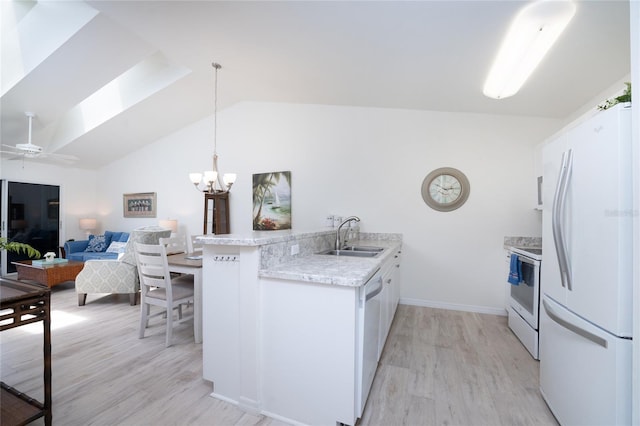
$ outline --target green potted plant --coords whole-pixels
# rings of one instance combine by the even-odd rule
[[[623,94],[614,98],[606,100],[603,104],[598,105],[598,110],[605,110],[610,108],[619,103],[631,102],[631,82],[625,82],[626,88],[623,93]]]
[[[14,242],[10,242],[5,238],[0,238],[0,250],[6,250],[10,252],[20,253],[21,252],[26,253],[30,257],[36,258],[40,258],[40,252],[28,244],[24,243]]]

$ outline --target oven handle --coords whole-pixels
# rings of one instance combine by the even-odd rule
[[[540,262],[541,261],[532,259],[520,254],[511,252],[514,254],[516,254],[517,257],[518,255],[518,260],[524,263],[531,264],[529,265],[537,266]]]

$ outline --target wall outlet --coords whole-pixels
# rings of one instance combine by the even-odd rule
[[[333,227],[335,228],[339,227],[342,222],[343,218],[340,216],[335,215],[333,219]]]
[[[297,255],[299,252],[299,244],[294,244],[296,245],[292,245],[290,251],[291,249],[291,255]]]
[[[334,226],[334,216],[332,215],[327,215],[325,219],[325,224],[324,222],[325,227],[333,228]]]

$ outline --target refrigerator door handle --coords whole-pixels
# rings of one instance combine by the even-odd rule
[[[550,306],[546,300],[543,300],[543,305],[546,312],[550,318],[561,326],[567,329],[572,332],[581,336],[606,349],[608,346],[607,340],[588,331],[560,317],[553,308],[554,307]]]
[[[561,196],[561,201],[559,211],[560,218],[564,219],[565,215],[565,208],[567,200],[567,192],[569,188],[569,182],[571,178],[573,153],[572,149],[568,149],[567,153],[565,178]],[[572,280],[569,256],[568,251],[568,245],[566,237],[566,233],[564,227],[564,221],[560,221],[561,234],[561,238],[564,262],[564,274],[568,290],[572,291]]]
[[[568,185],[571,173],[572,163],[572,150],[570,149],[562,155],[560,175],[559,175],[552,208],[552,229],[560,273],[562,286],[572,290],[572,284],[567,246],[563,224],[564,212],[566,204]]]
[[[561,234],[561,219],[559,214],[561,191],[564,182],[564,178],[566,171],[566,159],[567,153],[563,151],[561,162],[560,171],[557,182],[552,205],[552,231],[555,249],[560,270],[561,282],[562,287],[565,287],[565,281],[563,273],[563,267],[564,261],[563,256]]]

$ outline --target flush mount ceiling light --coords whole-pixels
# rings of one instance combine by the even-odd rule
[[[190,173],[189,178],[196,188],[207,193],[223,193],[228,192],[235,181],[237,175],[234,173],[225,173],[222,178],[226,187],[227,188],[223,188],[219,178],[218,166],[217,143],[217,91],[218,71],[221,67],[220,63],[213,62],[212,65],[215,71],[214,92],[214,121],[213,144],[214,151],[213,158],[213,170],[202,173]],[[204,183],[204,188],[201,187],[200,183]]]
[[[553,0],[541,0],[533,3],[523,8],[513,21],[494,62],[482,92],[488,97],[500,99],[514,95],[529,77],[558,38],[574,15],[576,7],[571,1]]]

